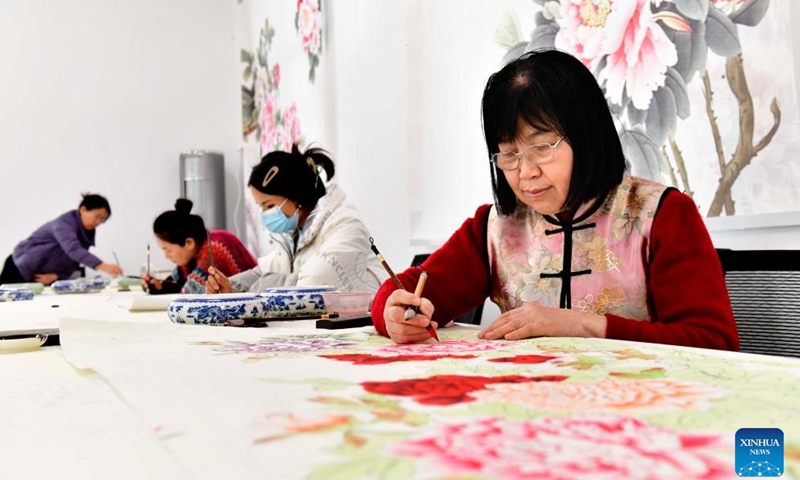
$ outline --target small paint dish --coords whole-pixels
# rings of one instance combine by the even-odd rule
[[[0,338],[0,354],[5,353],[17,353],[36,350],[42,346],[48,338],[48,334],[39,334],[31,336],[10,337]]]
[[[118,291],[130,291],[132,287],[139,286],[138,291],[141,291],[141,285],[142,279],[134,277],[123,277],[116,280],[116,284]]]
[[[259,295],[268,301],[268,316],[276,318],[306,315],[314,315],[326,313],[323,294],[336,291],[336,288],[331,286],[310,286],[306,287],[288,287],[267,289]]]
[[[32,300],[35,294],[33,290],[19,288],[19,289],[12,288],[0,287],[0,302],[8,302],[19,301]]]
[[[373,295],[371,292],[327,292],[322,294],[325,310],[329,313],[337,313],[341,316],[350,316],[368,313]]]

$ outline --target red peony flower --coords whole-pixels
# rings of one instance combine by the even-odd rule
[[[361,383],[362,387],[368,392],[380,394],[413,397],[415,401],[422,404],[443,405],[471,402],[477,400],[468,394],[476,391],[485,389],[488,384],[505,383],[521,383],[545,381],[563,381],[568,377],[560,375],[551,375],[531,377],[516,375],[497,376],[497,377],[453,375],[436,375],[430,377],[418,379],[407,379],[391,382],[374,381]]]
[[[513,357],[506,357],[490,359],[489,362],[502,363],[531,364],[535,364],[544,363],[550,360],[558,358],[559,357],[536,355],[518,355]]]

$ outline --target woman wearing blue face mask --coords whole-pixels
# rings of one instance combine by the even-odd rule
[[[255,202],[262,208],[261,223],[270,233],[271,252],[258,260],[257,267],[229,278],[211,267],[206,285],[206,293],[258,291],[273,287],[331,285],[342,291],[376,291],[386,277],[386,273],[370,250],[369,233],[354,206],[346,201],[344,192],[335,184],[326,184],[335,174],[334,164],[325,151],[318,148],[310,148],[303,153],[295,144],[291,152],[275,151],[268,154],[252,170],[248,184]]]

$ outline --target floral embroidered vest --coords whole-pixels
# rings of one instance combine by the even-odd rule
[[[495,207],[491,209],[488,220],[488,254],[493,281],[491,297],[503,312],[518,307],[524,302],[536,302],[545,306],[575,309],[600,314],[608,313],[639,320],[649,320],[646,279],[651,225],[661,199],[668,187],[626,174],[621,184],[609,193],[605,201],[582,206],[571,221],[563,221],[555,217],[541,215],[524,206],[509,216],[499,216]]]

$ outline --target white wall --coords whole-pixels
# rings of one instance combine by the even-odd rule
[[[412,135],[408,160],[411,174],[414,180],[410,207],[412,240],[415,244],[426,245],[441,243],[483,204],[493,202],[489,163],[481,123],[481,101],[486,81],[500,67],[506,50],[494,41],[495,32],[502,23],[506,9],[517,12],[520,20],[521,40],[534,28],[534,16],[539,7],[529,0],[495,0],[488,2],[454,0],[420,1],[408,21],[411,32],[409,39],[409,124]]]
[[[0,145],[3,149],[0,172],[0,254],[4,260],[16,244],[43,223],[78,205],[81,191],[100,192],[110,200],[113,216],[98,229],[96,253],[105,261],[113,261],[112,251],[116,252],[126,273],[138,274],[147,242],[154,243],[151,227],[154,216],[171,207],[179,194],[179,152],[195,148],[220,151],[226,156],[228,211],[233,212],[239,168],[238,143],[240,127],[238,51],[233,47],[233,1],[155,0],[128,1],[112,0],[3,0],[0,6]],[[153,260],[164,267],[169,265],[157,251]]]
[[[241,68],[234,34],[239,34],[234,17],[236,1],[199,2],[188,0],[126,2],[91,0],[4,0],[0,5],[0,144],[3,148],[0,173],[0,199],[6,207],[0,217],[0,254],[4,258],[16,243],[46,221],[77,205],[80,191],[97,191],[109,197],[114,215],[99,231],[97,253],[107,261],[115,250],[127,272],[138,273],[145,242],[153,242],[150,229],[154,216],[170,207],[179,193],[178,154],[187,149],[222,150],[226,158],[229,228],[235,231],[243,223],[232,220],[241,173],[238,147],[241,143],[239,99]],[[327,90],[332,153],[338,164],[337,177],[366,220],[380,249],[398,270],[409,263],[413,253],[432,249],[433,245],[412,245],[411,188],[426,171],[413,168],[422,141],[416,116],[425,100],[418,89],[426,80],[416,68],[409,68],[409,44],[414,48],[422,0],[330,0],[325,4],[329,30],[321,69],[328,69]],[[800,226],[711,232],[718,248],[800,248]],[[464,221],[464,211],[425,204],[450,229]],[[442,30],[452,29],[464,19],[441,14]],[[440,44],[437,25],[425,25],[425,37]],[[463,111],[479,113],[479,106],[462,105]],[[800,44],[800,31],[794,31],[795,52]],[[441,182],[454,181],[443,171]],[[792,15],[800,21],[797,7]],[[800,62],[795,64],[800,79]]]
[[[377,246],[395,270],[401,270],[411,262],[412,252],[410,245],[407,138],[408,134],[406,46],[407,37],[406,6],[405,2],[365,0],[333,0],[326,3],[329,29],[328,39],[334,103],[336,148],[333,153],[338,165],[337,176],[351,201],[358,207],[374,238]]]

